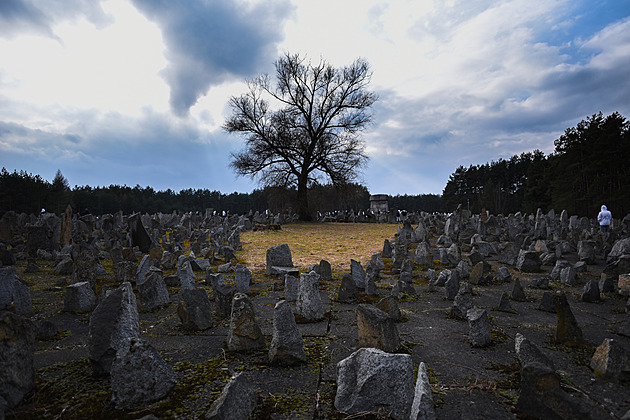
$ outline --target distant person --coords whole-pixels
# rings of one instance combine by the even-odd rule
[[[600,225],[600,229],[605,235],[607,239],[610,233],[609,229],[612,218],[611,212],[607,209],[606,205],[602,205],[601,210],[598,215],[597,219]]]

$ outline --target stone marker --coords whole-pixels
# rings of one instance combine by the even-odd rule
[[[274,267],[292,268],[294,267],[291,252],[289,247],[287,243],[279,245],[268,248],[266,252],[266,275],[278,275],[280,270],[279,270]]]
[[[538,255],[535,251],[528,251],[520,250],[519,253],[516,264],[516,269],[523,272],[535,272],[540,270],[541,263],[540,259]]]
[[[126,282],[114,290],[110,291],[100,304],[95,308],[90,317],[88,342],[89,356],[94,376],[108,375],[117,351],[125,344],[125,338],[139,338],[139,318],[136,300],[130,283]]]
[[[402,321],[402,315],[399,307],[398,302],[394,296],[390,295],[389,296],[383,297],[376,305],[377,308],[388,314],[388,316],[396,322]]]
[[[337,364],[337,390],[334,403],[336,409],[344,413],[353,414],[365,412],[383,412],[393,419],[400,420],[409,420],[414,394],[413,385],[413,364],[411,356],[407,354],[391,354],[375,348],[361,348]]]
[[[623,296],[630,296],[630,273],[626,273],[628,274],[620,274],[618,280],[618,286],[617,284],[618,293]]]
[[[473,308],[472,294],[470,286],[467,282],[462,282],[458,292],[453,301],[453,305],[450,312],[451,316],[463,320],[467,320],[467,312]]]
[[[316,321],[322,319],[324,316],[324,309],[319,291],[319,275],[312,271],[309,273],[301,273],[298,288],[298,295],[296,303],[296,312],[305,319],[311,321]]]
[[[177,383],[176,375],[172,368],[166,363],[154,347],[138,338],[127,338],[117,353],[111,367],[112,402],[118,409],[130,405],[158,401],[170,393]]]
[[[242,293],[246,294],[249,293],[250,286],[252,279],[252,272],[247,267],[243,266],[239,266],[235,272],[235,285],[237,293]]]
[[[184,329],[189,330],[205,330],[211,327],[213,322],[212,315],[212,308],[205,289],[183,289],[179,291],[177,313]]]
[[[563,284],[571,286],[575,285],[577,276],[576,270],[571,266],[570,266],[563,268],[560,273],[560,282]]]
[[[554,295],[554,303],[557,315],[557,327],[554,336],[554,342],[569,345],[577,345],[583,342],[581,327],[579,327],[564,293],[559,291]]]
[[[247,295],[240,293],[236,293],[233,299],[230,323],[227,340],[227,345],[230,351],[247,351],[265,348],[265,340],[261,330],[256,322],[253,303]]]
[[[421,362],[419,366],[418,371],[414,395],[409,420],[435,420],[436,416],[435,415],[434,406],[430,384],[426,370],[425,362]]]
[[[525,302],[527,299],[522,286],[519,279],[515,277],[511,294],[511,299],[515,301],[521,302]]]
[[[508,294],[504,291],[501,296],[500,299],[497,309],[498,311],[514,313],[515,312],[511,305],[510,300]]]
[[[534,362],[540,363],[548,367],[553,370],[555,370],[553,361],[546,356],[531,340],[529,340],[521,334],[517,332],[515,339],[515,350],[519,359],[522,369],[528,364]]]
[[[34,356],[35,350],[35,332],[33,323],[29,320],[11,312],[1,311],[0,316],[0,414],[4,415],[4,409],[2,405],[6,403],[6,408],[10,409],[18,405],[26,395],[34,388],[35,382]]]
[[[145,277],[149,272],[151,265],[150,255],[146,254],[141,260],[137,268],[136,275],[136,279],[135,283],[137,287],[145,281]]]
[[[592,358],[590,365],[596,375],[608,379],[626,381],[630,381],[630,355],[626,349],[620,344],[618,340],[607,338],[603,342],[596,350]]]
[[[372,305],[364,304],[357,305],[357,321],[359,346],[366,348],[377,348],[387,352],[395,352],[400,346],[400,341],[397,327],[393,319],[389,317],[386,313]]]
[[[257,403],[257,395],[255,390],[251,383],[243,373],[238,373],[230,379],[228,383],[224,388],[220,397],[214,401],[205,417],[206,420],[247,420],[251,418]]]
[[[195,276],[189,261],[182,254],[178,262],[177,274],[179,278],[180,282],[180,289],[186,288],[189,289],[195,289],[196,285],[195,280]]]
[[[299,285],[299,281],[296,277],[286,274],[284,282],[284,297],[286,301],[290,302],[294,302],[297,300]]]
[[[605,274],[607,273],[602,273],[600,277],[599,286],[600,292],[603,293],[614,293],[615,291],[615,283],[612,276]]]
[[[541,299],[538,309],[542,311],[556,313],[555,309],[554,296],[551,292],[545,291],[542,296]]]
[[[450,270],[450,274],[447,281],[445,283],[445,296],[447,300],[454,300],[459,291],[460,285],[459,272],[456,270]]]
[[[331,281],[332,279],[332,269],[330,263],[327,261],[322,259],[319,264],[319,270],[318,274],[320,275],[320,280],[325,281]]]
[[[235,288],[231,286],[224,284],[218,284],[214,290],[214,297],[216,305],[216,312],[221,316],[225,317],[230,316],[232,309],[232,304],[234,296],[236,292]]]
[[[599,302],[601,299],[598,280],[594,279],[590,279],[585,285],[582,292],[580,299],[581,301],[594,303],[595,302]]]
[[[342,277],[341,283],[338,291],[337,302],[350,303],[355,302],[358,298],[358,289],[351,275],[345,272]]]
[[[137,287],[141,307],[143,311],[149,311],[170,305],[170,296],[167,288],[162,276],[162,271],[158,269],[154,268],[146,274],[143,282],[138,284]]]
[[[351,258],[351,265],[350,263],[351,271],[351,275],[358,289],[365,289],[366,285],[366,274],[363,268],[359,262]]]
[[[473,347],[484,347],[489,346],[492,342],[490,323],[486,309],[472,309],[468,311],[467,316],[469,324],[469,336],[470,342]]]
[[[389,240],[385,238],[383,248],[381,253],[381,257],[384,258],[392,258],[393,252],[391,244]]]
[[[65,290],[64,301],[64,311],[76,313],[86,313],[91,311],[96,304],[96,296],[88,281],[68,285]]]
[[[274,310],[273,329],[273,333],[269,351],[269,363],[285,366],[292,366],[306,362],[307,358],[304,348],[302,335],[295,321],[295,318],[289,304],[285,299],[276,303]]]

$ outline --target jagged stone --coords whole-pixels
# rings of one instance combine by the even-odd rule
[[[598,281],[595,279],[590,279],[585,285],[581,295],[580,300],[584,302],[598,302],[601,300]]]
[[[329,262],[325,260],[322,259],[319,264],[319,270],[318,274],[320,275],[320,280],[323,281],[331,281],[332,279],[332,268]]]
[[[213,322],[212,315],[212,308],[207,293],[204,289],[183,289],[179,291],[177,313],[184,329],[191,330],[205,330],[211,327]]]
[[[294,267],[292,259],[292,255],[289,247],[287,243],[270,247],[266,252],[266,273],[269,275],[279,275],[279,270],[273,268],[276,267],[292,268]],[[282,274],[287,274],[284,270]]]
[[[93,371],[95,376],[108,375],[117,351],[124,345],[125,338],[139,338],[139,318],[136,300],[130,283],[126,282],[114,290],[110,291],[99,305],[95,308],[90,317],[88,342],[89,356]]]
[[[238,373],[230,379],[228,383],[224,388],[220,397],[211,406],[205,417],[206,420],[245,420],[250,419],[256,407],[258,398],[255,389],[247,377],[242,373]]]
[[[357,308],[357,322],[359,346],[367,348],[377,348],[389,352],[395,352],[400,346],[400,341],[398,331],[394,320],[388,316],[388,314],[372,305],[360,304]]]
[[[295,321],[295,318],[288,302],[284,300],[277,302],[274,309],[273,329],[273,333],[268,356],[270,364],[275,364],[285,366],[292,366],[306,362],[307,358],[304,348],[303,337]]]
[[[300,277],[298,289],[298,295],[296,303],[296,312],[305,319],[310,321],[314,321],[322,319],[324,315],[324,309],[319,290],[319,275],[314,272],[300,274]]]
[[[577,276],[577,274],[575,270],[572,266],[568,266],[568,267],[563,268],[560,273],[560,281],[561,283],[566,285],[571,286],[575,285]]]
[[[540,363],[548,367],[553,370],[555,369],[553,361],[546,356],[533,342],[525,337],[521,334],[517,332],[515,339],[515,350],[520,362],[522,369],[528,364],[534,362]]]
[[[455,298],[454,298],[452,307],[450,312],[453,317],[464,320],[467,320],[467,312],[473,308],[472,294],[467,282],[461,283],[461,285]]]
[[[143,311],[149,311],[170,305],[170,295],[163,279],[161,270],[154,268],[147,273],[142,283],[137,284],[140,304]]]
[[[531,280],[528,286],[529,288],[536,289],[540,289],[544,290],[549,289],[549,277],[543,276],[539,277],[537,277]]]
[[[376,307],[386,313],[391,318],[396,322],[401,321],[402,315],[399,307],[398,302],[394,296],[390,295],[383,298],[376,304]]]
[[[297,300],[299,284],[299,280],[295,277],[287,274],[284,281],[284,297],[286,301],[290,302],[294,302]]]
[[[426,370],[426,365],[422,361],[419,365],[413,400],[411,408],[410,420],[435,420],[436,416],[435,415],[434,404],[430,384]]]
[[[497,277],[497,281],[501,282],[502,283],[509,283],[512,279],[511,273],[509,271],[507,267],[503,266],[499,268]]]
[[[459,277],[459,273],[455,270],[451,270],[449,277],[445,284],[445,296],[447,300],[453,300],[459,291],[460,286]]]
[[[366,274],[363,268],[359,262],[351,258],[351,275],[358,289],[365,289]]]
[[[469,325],[469,338],[472,347],[484,347],[489,346],[492,342],[490,323],[486,309],[470,309],[467,314]]]
[[[10,409],[18,405],[23,399],[35,386],[35,371],[34,364],[35,342],[35,328],[31,321],[19,315],[2,310],[0,314],[0,414],[4,413],[2,403],[4,399],[6,407]]]
[[[232,351],[247,351],[265,348],[265,340],[261,330],[256,322],[253,303],[247,295],[240,293],[236,293],[233,300],[230,323],[227,340],[227,346]]]
[[[551,312],[555,313],[555,309],[554,296],[551,292],[545,291],[547,292],[543,292],[540,303],[538,307],[539,310],[547,312]]]
[[[214,290],[214,295],[216,306],[216,310],[218,314],[225,317],[230,316],[232,308],[232,303],[234,296],[236,292],[234,287],[224,284],[218,284]]]
[[[195,276],[189,261],[183,255],[179,257],[178,264],[177,273],[180,283],[180,290],[185,288],[190,289],[196,289]]]
[[[557,327],[554,336],[554,342],[569,345],[574,345],[581,344],[583,340],[582,332],[576,321],[565,294],[561,292],[557,292],[554,296],[554,303],[557,315]]]
[[[508,294],[504,291],[501,296],[500,299],[497,309],[498,311],[514,313],[515,312],[511,305],[510,300]]]
[[[538,255],[535,251],[528,251],[520,250],[516,263],[516,267],[519,271],[524,272],[536,272],[540,270],[541,263],[540,259]]]
[[[612,276],[605,274],[607,273],[602,273],[600,277],[599,286],[600,291],[603,293],[614,293],[615,291],[615,284],[613,280]]]
[[[91,311],[96,304],[96,295],[88,282],[79,282],[67,286],[65,290],[64,303],[64,311],[78,313],[86,313]]]
[[[334,405],[336,409],[344,413],[353,414],[365,412],[384,412],[393,419],[400,420],[405,420],[409,419],[414,394],[413,385],[413,364],[410,354],[391,354],[375,348],[361,348],[337,364],[337,390]]]
[[[177,383],[176,375],[172,368],[166,363],[154,347],[138,338],[127,338],[117,353],[111,367],[112,402],[116,408],[120,408],[131,405],[158,401],[170,393]]]
[[[245,293],[245,294],[249,293],[250,285],[252,278],[252,272],[246,267],[242,266],[237,268],[235,272],[235,281],[236,291],[239,293]]]
[[[612,379],[626,381],[630,381],[630,355],[626,349],[616,340],[607,338],[603,342],[596,350],[592,358],[590,365],[596,375],[608,379]]]
[[[524,302],[528,299],[527,298],[524,291],[519,279],[515,277],[514,281],[513,286],[511,293],[511,296],[510,296],[512,300],[520,302]]]

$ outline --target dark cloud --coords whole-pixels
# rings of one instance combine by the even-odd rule
[[[206,93],[211,86],[233,78],[241,79],[255,75],[263,68],[269,68],[276,58],[276,46],[283,38],[284,20],[294,11],[288,0],[265,1],[253,6],[249,6],[232,0],[218,1],[188,1],[184,2],[144,0],[133,0],[134,5],[146,16],[160,26],[167,49],[166,55],[169,62],[163,74],[171,90],[170,105],[178,115],[185,115],[198,98]]]
[[[59,40],[53,30],[53,24],[66,20],[73,20],[80,16],[84,16],[95,25],[102,26],[112,21],[110,17],[105,14],[100,5],[100,0],[75,0],[53,1],[5,0],[0,0],[0,37],[10,38],[23,33],[36,33]]]

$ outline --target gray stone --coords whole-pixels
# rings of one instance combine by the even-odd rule
[[[454,298],[450,313],[453,317],[464,320],[467,320],[467,312],[473,308],[472,294],[470,289],[471,288],[467,287],[468,283],[462,283],[459,290]]]
[[[324,316],[324,309],[319,290],[319,275],[314,272],[300,274],[299,286],[298,287],[298,295],[296,303],[296,312],[305,319],[311,321],[321,320]]]
[[[595,279],[590,279],[585,285],[581,295],[580,300],[584,302],[598,302],[601,300],[598,281]]]
[[[514,309],[512,308],[508,294],[504,291],[501,296],[500,299],[497,309],[499,311],[506,312],[510,312],[510,313],[514,312]]]
[[[145,277],[149,272],[151,265],[150,256],[148,255],[144,255],[137,268],[136,277],[136,282],[135,280],[136,285],[140,285],[145,281]]]
[[[501,266],[498,271],[497,280],[502,283],[508,283],[512,280],[511,274],[509,271],[507,267]]]
[[[540,276],[535,278],[531,280],[528,286],[529,288],[536,289],[549,289],[549,277],[544,276]]]
[[[580,260],[588,264],[595,264],[596,260],[595,253],[595,243],[596,242],[592,241],[583,240],[578,243],[578,256]]]
[[[59,332],[57,326],[52,322],[48,320],[40,320],[35,323],[35,333],[36,339],[44,341],[45,340],[49,340],[54,338]]]
[[[519,279],[515,277],[511,294],[511,299],[515,301],[523,302],[527,300],[525,293]]]
[[[237,293],[245,293],[245,294],[249,293],[250,285],[252,278],[252,272],[247,267],[241,266],[236,269],[235,274],[235,285]]]
[[[114,270],[115,278],[117,282],[122,283],[126,282],[135,283],[137,279],[137,265],[131,262],[123,260],[114,264]]]
[[[4,400],[7,408],[11,409],[19,404],[25,396],[34,388],[35,382],[34,356],[35,350],[35,328],[31,321],[13,313],[2,311],[0,315],[0,400]],[[0,403],[0,414],[5,413]]]
[[[12,293],[13,309],[16,314],[24,316],[29,316],[33,315],[33,308],[30,293],[28,286],[20,281],[20,279],[16,277],[16,280],[14,281]]]
[[[444,268],[439,274],[436,280],[435,285],[436,286],[441,287],[445,286],[447,280],[450,278],[451,270],[445,269]]]
[[[64,258],[55,266],[54,273],[57,275],[71,275],[73,271],[73,263],[72,259],[68,256]]]
[[[320,280],[323,281],[331,281],[332,279],[332,269],[330,263],[327,261],[322,259],[319,264],[319,270],[318,274],[320,275]]]
[[[562,269],[560,275],[560,282],[563,284],[570,286],[575,285],[576,281],[577,274],[575,270],[572,266],[569,266]]]
[[[463,260],[461,260],[458,264],[456,268],[456,269],[459,273],[460,279],[465,279],[469,278],[469,266],[467,262]]]
[[[296,323],[294,315],[288,302],[284,300],[277,302],[274,309],[273,329],[273,333],[269,351],[269,362],[276,365],[289,366],[305,363],[307,359],[304,348],[302,335]]]
[[[211,406],[205,417],[206,420],[247,420],[251,418],[257,403],[257,394],[252,384],[243,373],[238,373],[230,379],[228,383],[224,388],[220,397]]]
[[[206,272],[206,283],[209,283],[211,286],[213,294],[213,299],[216,299],[216,289],[217,289],[219,285],[225,285],[224,276],[220,273],[215,273],[217,274],[207,271]]]
[[[390,354],[374,348],[361,348],[337,364],[337,390],[334,405],[336,409],[344,413],[353,414],[365,412],[386,412],[392,419],[401,420],[409,419],[414,394],[413,385],[413,364],[410,354]]]
[[[596,375],[608,379],[626,381],[630,381],[630,355],[626,349],[620,344],[618,340],[607,338],[603,342],[596,350],[592,358],[590,365]]]
[[[297,300],[298,294],[299,285],[299,281],[296,277],[286,274],[284,282],[284,299],[289,302],[294,302]]]
[[[232,308],[232,303],[234,296],[236,292],[234,287],[224,284],[218,284],[216,288],[214,288],[214,298],[216,305],[216,310],[219,315],[225,317],[230,316]]]
[[[350,274],[345,273],[342,277],[341,283],[338,291],[337,300],[338,302],[349,303],[355,302],[358,298],[358,289],[355,283]]]
[[[414,259],[416,264],[423,266],[426,269],[433,268],[434,266],[433,256],[430,250],[429,245],[425,242],[421,242],[416,249]]]
[[[554,342],[567,345],[580,345],[583,341],[582,332],[578,325],[568,302],[566,295],[562,292],[558,291],[554,296],[554,302],[557,315],[557,325],[554,337]]]
[[[89,358],[92,365],[94,376],[108,375],[117,352],[125,343],[125,338],[139,338],[139,318],[136,299],[130,283],[126,282],[114,290],[110,291],[100,304],[95,308],[90,317],[88,342]]]
[[[147,232],[141,221],[140,215],[141,214],[137,213],[130,216],[128,220],[129,231],[131,239],[132,247],[138,246],[138,247],[142,253],[148,254],[153,245],[151,238]]]
[[[65,290],[64,303],[64,311],[78,313],[86,313],[91,311],[96,304],[96,295],[88,282],[79,282],[67,286]]]
[[[227,340],[227,345],[230,351],[248,351],[262,349],[266,346],[264,337],[260,328],[256,322],[254,308],[252,301],[247,295],[240,293],[236,293],[233,300],[230,323]]]
[[[533,342],[525,337],[521,334],[517,332],[515,339],[515,350],[520,362],[522,368],[524,368],[527,364],[535,362],[543,364],[553,370],[555,369],[553,361],[546,356]]]
[[[410,420],[435,420],[434,401],[433,403],[432,393],[429,380],[426,371],[426,367],[424,362],[420,362],[418,369],[417,379],[416,382],[414,396],[411,409]]]
[[[550,276],[552,280],[560,280],[560,275],[562,270],[567,267],[571,266],[570,262],[566,260],[557,260],[554,267],[551,272]]]
[[[178,263],[177,274],[179,278],[180,282],[180,288],[196,289],[195,276],[189,261],[181,256]]]
[[[363,268],[359,262],[351,258],[351,275],[358,289],[365,289],[366,274]]]
[[[394,296],[390,295],[381,299],[376,305],[377,308],[388,314],[388,316],[396,322],[401,321],[402,319],[402,315],[399,307],[398,302]]]
[[[602,273],[600,277],[599,284],[599,288],[602,293],[614,293],[615,291],[615,283],[612,276],[605,274],[607,273]]]
[[[357,306],[357,321],[359,346],[367,348],[377,348],[387,352],[395,352],[400,346],[400,341],[398,331],[394,320],[388,316],[388,314],[372,305],[362,304]]]
[[[137,284],[137,288],[139,297],[140,305],[143,311],[149,311],[170,305],[170,296],[160,270],[154,268],[147,273],[142,283]]]
[[[393,254],[393,252],[391,244],[389,240],[385,238],[383,248],[381,253],[381,257],[384,258],[392,258]]]
[[[484,347],[489,346],[492,342],[492,338],[489,318],[486,309],[472,309],[468,311],[467,315],[469,326],[469,336],[470,342],[473,347]]]
[[[179,291],[177,313],[184,329],[189,330],[205,330],[211,327],[213,322],[212,315],[212,308],[207,293],[204,289],[183,289]]]
[[[290,268],[294,267],[291,252],[289,247],[287,243],[279,245],[268,248],[266,252],[266,271],[268,275],[274,275],[272,267],[286,267]]]
[[[170,393],[177,383],[176,375],[172,368],[166,363],[155,348],[138,338],[127,338],[118,351],[111,367],[112,404],[118,408],[156,401],[161,399]]]
[[[538,307],[538,309],[542,311],[555,313],[555,309],[554,296],[551,292],[545,291],[547,292],[543,292],[540,303]]]
[[[541,263],[540,259],[538,255],[535,251],[528,251],[520,250],[517,260],[516,264],[516,268],[520,271],[525,272],[536,272],[540,270]]]
[[[472,284],[479,284],[482,278],[483,278],[484,270],[484,262],[480,261],[473,266],[469,274],[469,282]]]
[[[459,272],[456,270],[451,270],[449,277],[445,284],[445,296],[447,300],[453,300],[459,291],[460,284],[459,277]]]

